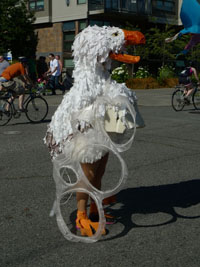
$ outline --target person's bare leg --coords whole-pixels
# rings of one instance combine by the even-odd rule
[[[108,153],[103,157],[101,158],[96,174],[96,185],[95,187],[100,190],[101,188],[101,181],[103,176],[105,172],[107,161],[108,161],[109,153]]]
[[[99,227],[98,222],[91,222],[91,220],[87,220],[87,208],[88,194],[79,192],[76,194],[77,200],[77,212],[76,227],[80,229],[81,231],[81,235],[83,235],[92,236],[93,234],[92,227],[96,232],[98,228]],[[103,164],[104,160],[105,162],[105,157],[104,157],[98,161],[93,163],[94,164],[85,163],[81,163],[81,167],[82,167],[84,173],[92,185],[100,190],[102,174],[101,176],[100,173],[104,173],[105,169],[98,174],[96,173],[99,171],[99,167],[101,164],[106,165],[105,163]],[[106,233],[105,229],[103,229],[102,234],[105,235]]]
[[[20,94],[22,95],[19,95],[19,109],[23,109],[23,108],[24,94]]]
[[[186,94],[185,96],[187,97],[191,95],[194,90],[193,88],[191,89],[189,89]]]
[[[82,167],[84,173],[92,185],[96,188],[100,190],[101,188],[101,180],[103,175],[105,171],[106,164],[108,159],[108,152],[105,156],[96,162],[92,163],[93,164],[87,163],[81,163],[81,167]],[[86,209],[88,199],[88,195],[85,193],[78,192],[77,195],[77,206],[78,210],[83,211],[87,210]]]
[[[8,100],[9,103],[12,103],[14,101],[15,97],[13,96],[11,96]],[[6,104],[5,110],[7,111],[11,111],[9,109],[10,105],[8,104]]]
[[[100,190],[101,188],[101,184],[102,178],[105,172],[107,161],[108,161],[109,153],[108,153],[103,157],[102,157],[99,163],[98,170],[97,168],[96,174],[96,178],[95,176],[96,183],[95,187]],[[96,205],[92,199],[91,200],[90,213],[95,212],[97,213],[97,209]]]
[[[90,182],[91,184],[95,186],[95,179],[96,173],[99,163],[99,161],[93,163],[92,164],[88,163],[81,163],[81,167],[82,167],[84,173]],[[86,209],[88,198],[88,194],[80,192],[77,192],[76,196],[77,198],[77,207],[79,211],[85,211]]]

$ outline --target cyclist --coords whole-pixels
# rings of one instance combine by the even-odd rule
[[[185,99],[185,103],[188,104],[190,103],[189,98],[189,97],[193,92],[195,88],[194,89],[192,82],[191,77],[193,74],[195,78],[198,84],[199,84],[199,77],[198,77],[196,69],[193,67],[193,63],[192,61],[188,61],[190,62],[186,63],[186,67],[179,75],[179,84],[184,85],[186,89],[184,99]]]
[[[26,111],[23,107],[24,96],[25,92],[25,86],[28,84],[33,84],[28,76],[28,64],[27,66],[28,61],[27,58],[23,57],[20,57],[18,62],[9,66],[5,69],[1,75],[0,80],[0,90],[2,90],[2,88],[1,83],[5,83],[7,82],[14,81],[15,83],[13,90],[15,92],[15,96],[13,97],[19,96],[19,110],[20,112],[24,112]]]

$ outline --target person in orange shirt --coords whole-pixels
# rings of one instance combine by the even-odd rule
[[[1,83],[7,82],[10,81],[15,81],[15,88],[13,89],[17,96],[18,94],[19,96],[19,111],[24,112],[25,112],[25,109],[23,109],[23,103],[24,99],[25,87],[27,84],[31,84],[30,78],[28,77],[28,73],[27,60],[25,57],[21,57],[20,60],[20,62],[13,64],[6,68],[2,73],[0,79],[0,91],[2,88]]]

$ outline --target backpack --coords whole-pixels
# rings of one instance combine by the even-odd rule
[[[191,75],[190,69],[192,68],[188,67],[182,71],[179,75],[179,84],[185,84],[185,85],[190,83],[191,81],[190,77]]]
[[[181,77],[187,77],[191,76],[190,69],[192,68],[188,67],[182,71],[179,75]]]

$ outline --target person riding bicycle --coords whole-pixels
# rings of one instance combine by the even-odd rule
[[[0,91],[1,91],[3,87],[2,87],[1,83],[5,83],[5,86],[7,82],[13,81],[14,85],[14,88],[12,89],[15,93],[15,98],[18,94],[19,98],[19,110],[20,112],[24,112],[27,111],[23,108],[23,104],[25,92],[25,86],[32,83],[28,75],[28,64],[27,66],[28,61],[27,58],[23,57],[20,57],[18,62],[9,66],[5,69],[1,75],[0,80]],[[9,89],[9,84],[8,87]]]
[[[198,75],[196,70],[193,66],[193,62],[191,61],[187,62],[186,63],[186,67],[179,75],[179,84],[182,85],[186,88],[185,93],[184,100],[185,98],[185,103],[188,104],[190,103],[189,98],[188,100],[189,97],[193,92],[195,88],[194,87],[191,78],[191,77],[193,74],[198,84],[200,83]]]

